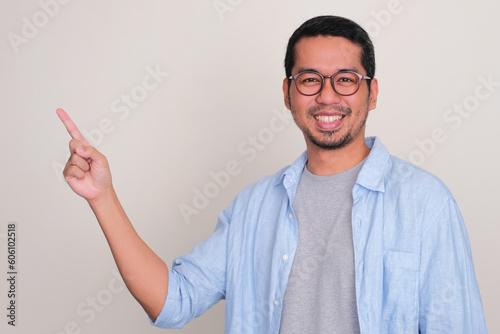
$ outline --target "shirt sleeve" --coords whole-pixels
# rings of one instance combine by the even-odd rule
[[[190,253],[175,259],[172,267],[169,272],[168,294],[163,308],[153,325],[163,328],[181,328],[193,319],[199,316],[220,300],[225,298],[226,258],[227,233],[229,225],[228,210],[221,212],[215,231],[209,238],[196,246]]]
[[[420,300],[419,328],[421,334],[447,333],[462,334],[480,334],[487,333],[479,289],[475,274],[469,240],[463,219],[454,198],[449,198],[442,210],[426,223],[423,230],[422,241],[419,284]]]

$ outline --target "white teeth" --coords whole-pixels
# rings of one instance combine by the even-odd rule
[[[315,116],[315,119],[320,122],[327,123],[329,123],[334,122],[339,120],[344,116],[338,115],[336,116]]]

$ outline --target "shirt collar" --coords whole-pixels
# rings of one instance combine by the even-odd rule
[[[359,173],[356,183],[370,190],[384,192],[385,190],[384,176],[388,165],[390,154],[380,140],[376,137],[368,137],[364,140],[371,150],[362,167]]]
[[[356,183],[370,190],[385,192],[384,176],[390,156],[390,154],[380,140],[376,137],[368,137],[364,139],[370,150],[370,152],[363,165],[359,173]],[[304,167],[307,161],[307,150],[301,154],[292,165],[284,169],[276,184],[277,185],[281,183],[288,189],[297,185]]]
[[[297,158],[293,164],[288,167],[284,169],[282,174],[279,178],[276,184],[277,185],[281,183],[285,184],[285,188],[288,188],[288,185],[293,184],[297,184],[299,180],[304,167],[308,159],[307,150],[306,150]]]

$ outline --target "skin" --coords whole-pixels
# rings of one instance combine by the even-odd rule
[[[307,167],[310,172],[317,175],[331,175],[345,171],[355,166],[368,155],[370,150],[365,142],[365,124],[369,111],[375,109],[378,92],[378,82],[373,78],[369,89],[366,80],[362,80],[359,90],[351,96],[341,96],[334,91],[330,80],[326,80],[322,90],[315,96],[304,96],[297,91],[295,84],[292,79],[289,88],[289,81],[286,77],[283,82],[284,103],[291,112],[297,125],[303,133],[308,151],[308,158]],[[324,75],[332,75],[341,70],[349,69],[366,76],[366,72],[361,63],[361,47],[342,37],[323,36],[301,38],[296,45],[296,61],[292,70],[292,75],[307,69],[312,69]],[[343,116],[339,121],[329,123],[318,121],[314,116]]]

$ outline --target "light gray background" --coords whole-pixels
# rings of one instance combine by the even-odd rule
[[[66,162],[69,137],[54,111],[63,106],[82,130],[90,131],[109,121],[98,147],[110,160],[114,184],[125,209],[141,236],[170,266],[174,258],[188,251],[213,231],[219,211],[226,207],[242,187],[293,162],[305,147],[300,131],[289,121],[276,122],[288,114],[284,109],[281,88],[284,73],[282,62],[288,37],[301,22],[318,14],[338,14],[354,19],[371,32],[375,44],[380,92],[377,108],[368,119],[368,135],[378,135],[393,154],[416,162],[445,181],[457,199],[467,225],[490,334],[500,332],[500,272],[498,268],[498,197],[500,160],[498,155],[500,86],[485,88],[480,78],[500,83],[499,46],[498,40],[500,3],[493,1],[452,1],[410,0],[344,1],[332,0],[298,1],[277,0],[263,1],[228,0],[168,1],[71,1],[52,8],[52,16],[46,15],[38,1],[2,1],[0,5],[0,99],[2,120],[0,124],[1,179],[0,224],[0,266],[6,274],[6,231],[8,222],[18,223],[18,327],[6,325],[7,281],[0,280],[1,331],[11,333],[154,333],[162,331],[150,326],[144,312],[114,276],[116,268],[100,228],[86,202],[73,193],[62,180],[58,167]],[[179,205],[192,205],[195,190],[211,186],[210,172],[218,172],[234,159],[241,169],[187,224],[179,212]],[[224,319],[223,301],[180,331],[167,330],[163,333],[223,333]],[[170,73],[146,96],[140,97],[142,81],[148,74],[147,67]],[[127,117],[112,110],[122,94],[133,93],[141,100]],[[26,21],[39,24],[38,30],[16,47],[11,41],[13,34],[22,37]],[[257,137],[260,150],[253,156],[240,150],[251,148],[249,137]],[[465,104],[470,111],[464,117],[449,111],[456,104]],[[438,132],[439,143],[428,144],[434,130]],[[416,142],[427,143],[426,153]]]

